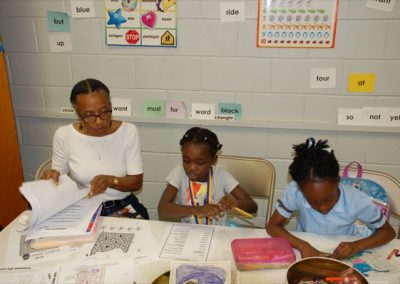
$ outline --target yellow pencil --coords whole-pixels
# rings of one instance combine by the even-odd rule
[[[254,216],[249,213],[244,211],[241,209],[237,207],[233,207],[233,209],[242,215],[248,218],[254,218]]]

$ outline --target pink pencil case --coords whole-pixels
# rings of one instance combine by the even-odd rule
[[[231,248],[237,268],[241,270],[252,270],[270,268],[283,268],[287,267],[296,260],[296,257],[293,249],[288,241],[283,238],[275,237],[277,238],[260,238],[234,239],[231,243]]]

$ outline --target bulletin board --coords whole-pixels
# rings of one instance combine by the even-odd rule
[[[258,15],[257,38],[257,47],[287,47],[326,48],[330,48],[334,47],[336,30],[337,14],[339,0],[258,0]]]

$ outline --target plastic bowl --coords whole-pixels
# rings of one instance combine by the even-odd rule
[[[350,283],[365,284],[369,282],[366,279],[360,272],[343,262],[335,259],[322,257],[311,257],[302,259],[290,265],[287,272],[286,281],[287,284],[312,283],[311,281],[315,281],[315,283],[344,283],[337,280],[346,277],[350,281],[345,283]],[[337,281],[329,281],[329,276],[336,280]],[[317,282],[319,280],[322,282]]]

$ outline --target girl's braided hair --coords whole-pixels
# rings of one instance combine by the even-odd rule
[[[213,157],[215,156],[222,147],[222,144],[220,144],[217,137],[215,133],[205,128],[195,127],[188,129],[187,131],[181,139],[180,141],[181,151],[186,143],[201,144],[208,144],[209,146],[210,152]]]
[[[314,138],[308,138],[305,143],[294,145],[295,155],[293,161],[289,167],[289,172],[293,180],[298,183],[311,180],[319,180],[327,178],[337,179],[339,176],[339,165],[333,150],[330,149],[327,140],[319,140],[317,143]]]

